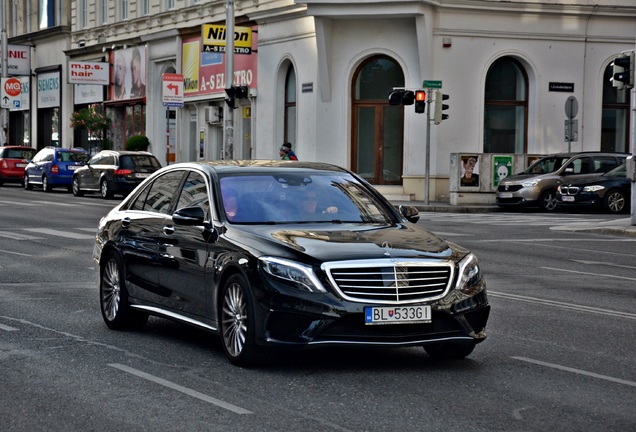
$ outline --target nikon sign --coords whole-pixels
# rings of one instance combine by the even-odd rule
[[[226,26],[220,25],[204,24],[202,27],[202,52],[225,52],[226,46]],[[248,27],[235,27],[234,36],[234,54],[251,54],[252,50],[252,28]]]

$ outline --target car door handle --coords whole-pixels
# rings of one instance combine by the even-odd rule
[[[175,234],[174,233],[175,229],[174,226],[170,225],[168,226],[164,226],[163,229],[164,234],[169,235]]]
[[[128,217],[126,217],[122,219],[121,223],[122,227],[126,228],[129,227],[131,223],[131,219]]]

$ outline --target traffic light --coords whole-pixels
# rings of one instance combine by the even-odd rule
[[[438,89],[435,93],[435,97],[434,124],[439,124],[443,120],[448,119],[448,115],[441,112],[449,108],[450,107],[442,102],[449,99],[449,95],[443,94]]]
[[[618,89],[629,88],[634,87],[634,71],[635,67],[634,62],[634,51],[615,58],[612,64],[613,68],[612,77],[610,80],[612,82],[612,86]]]
[[[235,100],[238,99],[249,98],[249,86],[240,86],[232,85],[229,89],[225,88],[226,96],[225,101],[232,110],[236,108]]]
[[[389,105],[413,105],[415,101],[415,92],[411,90],[402,89],[404,90],[396,90],[392,91],[389,95]]]
[[[423,113],[425,112],[426,100],[426,92],[422,90],[419,90],[415,92],[415,112],[418,113]]]

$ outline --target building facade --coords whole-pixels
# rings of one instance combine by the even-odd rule
[[[10,111],[8,142],[26,141],[39,148],[50,145],[95,147],[85,130],[68,126],[72,113],[90,106],[106,112],[113,119],[107,141],[113,148],[123,148],[127,136],[146,133],[152,143],[150,150],[165,163],[218,158],[276,159],[282,142],[290,142],[300,159],[334,163],[358,172],[387,195],[403,199],[450,201],[466,196],[478,203],[491,198],[495,186],[492,181],[464,186],[455,180],[457,160],[469,155],[477,156],[477,170],[490,170],[493,178],[499,161],[507,157],[572,151],[605,150],[630,152],[630,90],[611,87],[611,63],[618,54],[634,49],[636,41],[636,7],[632,0],[509,1],[460,0],[366,1],[328,2],[323,0],[233,1],[235,28],[252,32],[250,53],[235,53],[232,83],[249,87],[249,97],[237,99],[229,123],[225,92],[226,78],[225,55],[206,45],[210,26],[224,26],[227,16],[226,1],[188,0],[76,0],[30,0],[5,3],[8,44],[30,52],[29,103]],[[388,94],[395,88],[422,89],[425,81],[435,88],[428,90],[427,113],[416,113],[413,106],[389,105]],[[78,84],[68,65],[104,65],[108,70],[108,84]],[[183,96],[176,105],[166,102],[167,73],[183,76]],[[447,94],[447,119],[434,124],[431,99]],[[575,130],[565,137],[565,120]]]

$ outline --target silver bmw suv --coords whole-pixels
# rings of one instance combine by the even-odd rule
[[[624,163],[629,154],[623,153],[591,152],[582,152],[578,153],[563,153],[546,156],[531,164],[527,169],[520,173],[501,180],[497,189],[496,202],[499,207],[538,207],[545,211],[553,211],[557,208],[556,191],[558,186],[567,180],[569,182],[575,179],[598,176]]]

